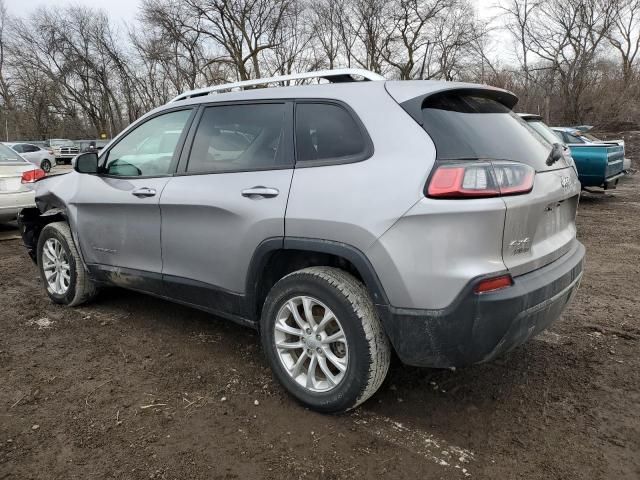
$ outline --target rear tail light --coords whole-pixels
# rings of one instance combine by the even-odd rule
[[[532,189],[535,175],[535,171],[532,167],[520,163],[504,161],[469,161],[438,164],[432,174],[427,187],[427,196],[434,198],[447,198],[451,199],[468,198],[484,198],[529,193]]]
[[[33,183],[38,180],[45,177],[46,175],[45,171],[41,169],[35,169],[33,170],[26,171],[22,173],[21,183],[24,184]]]
[[[496,277],[485,279],[476,284],[474,288],[474,292],[478,294],[486,293],[491,292],[512,286],[513,284],[513,280],[511,276],[507,274]]]

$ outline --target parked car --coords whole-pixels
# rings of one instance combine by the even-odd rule
[[[552,127],[552,129],[564,143],[568,145],[578,170],[579,179],[583,187],[601,187],[605,189],[615,188],[620,179],[624,176],[624,147],[614,142],[610,143],[606,142],[596,143],[587,139],[582,131],[576,128],[566,127]]]
[[[20,222],[24,243],[38,267],[51,301],[75,307],[91,299],[101,285],[117,285],[179,302],[258,329],[267,358],[278,380],[300,402],[321,412],[337,412],[353,408],[371,396],[385,379],[393,349],[405,364],[429,367],[453,367],[489,361],[531,338],[559,318],[582,279],[584,248],[576,238],[575,216],[581,187],[561,150],[536,134],[511,110],[518,98],[508,91],[480,85],[429,81],[387,81],[372,72],[348,69],[253,80],[188,92],[134,122],[101,152],[78,155],[72,173],[37,182],[37,208],[21,212]],[[336,83],[223,92],[228,89],[322,77]],[[355,81],[355,75],[372,81]]]
[[[93,151],[99,151],[107,145],[108,140],[96,139],[98,140],[79,140],[74,143],[79,147],[80,153],[83,153]]]
[[[4,143],[10,148],[21,155],[22,157],[47,173],[50,171],[55,161],[54,151],[50,148],[44,148],[28,143]]]
[[[29,184],[46,175],[43,170],[35,168],[33,164],[27,161],[14,151],[4,144],[0,144],[0,223],[8,222],[15,220],[20,210],[24,208],[35,207],[35,196],[34,191]]]
[[[606,140],[602,140],[593,135],[590,131],[595,127],[586,125],[581,126],[573,127],[581,133],[576,135],[578,140],[584,143],[601,144],[613,144],[621,146],[625,149],[625,143],[623,139]],[[631,159],[626,157],[626,151],[623,162],[623,169],[625,173],[631,172]]]
[[[70,164],[73,158],[81,152],[78,147],[72,140],[66,139],[51,139],[46,142],[48,147],[52,148],[57,163]]]
[[[545,124],[541,116],[536,114],[520,113],[519,116],[538,134],[550,144],[558,144],[562,145],[566,163],[571,165],[577,172],[577,168],[571,154],[569,147],[565,145],[563,141],[549,126]]]

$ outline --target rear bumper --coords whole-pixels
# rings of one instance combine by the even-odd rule
[[[398,355],[403,362],[410,365],[439,368],[468,365],[488,361],[520,345],[546,328],[560,316],[577,289],[582,275],[585,250],[583,245],[576,241],[572,249],[560,259],[540,269],[514,278],[514,286],[496,292],[478,295],[473,292],[475,282],[471,282],[448,308],[440,310],[422,310],[402,309],[386,306],[377,306],[386,332]]]
[[[0,194],[0,221],[7,221],[14,220],[22,209],[35,206],[35,193],[32,191]]]
[[[625,176],[625,172],[623,171],[606,179],[605,183],[604,184],[604,189],[607,189],[616,188],[617,185],[620,179]]]

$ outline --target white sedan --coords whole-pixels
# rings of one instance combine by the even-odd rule
[[[42,169],[37,168],[31,163],[27,161],[7,146],[0,144],[0,222],[8,222],[14,220],[21,209],[35,206],[35,194],[31,184],[46,175]]]
[[[54,153],[52,149],[43,148],[29,143],[4,143],[9,147],[25,159],[48,173],[55,163],[54,159],[55,159]]]

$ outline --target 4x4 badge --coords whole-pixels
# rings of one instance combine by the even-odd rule
[[[564,176],[562,177],[561,178],[561,186],[565,189],[569,189],[573,183],[570,176]]]
[[[528,237],[523,239],[510,242],[509,247],[512,248],[514,256],[515,255],[529,252],[531,247],[530,243],[530,239]]]

